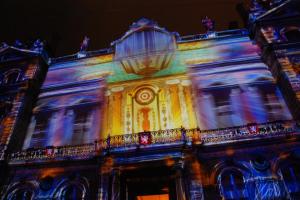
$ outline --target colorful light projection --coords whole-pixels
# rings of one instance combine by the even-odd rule
[[[33,111],[33,115],[27,132],[27,136],[24,142],[23,149],[34,147],[57,146],[84,144],[87,143],[92,143],[99,138],[101,116],[101,112],[105,86],[101,80],[93,83],[89,83],[88,85],[66,86],[61,89],[56,88],[54,91],[50,89],[44,91],[40,96],[36,106]]]
[[[248,37],[231,37],[191,42],[181,42],[177,44],[177,49],[168,67],[146,76],[126,72],[119,59],[114,60],[114,55],[110,54],[66,62],[53,64],[50,68],[42,89],[53,88],[60,88],[60,92],[53,90],[52,95],[70,90],[67,85],[85,85],[94,80],[105,78],[107,83],[106,91],[102,103],[103,107],[98,109],[102,117],[94,118],[99,120],[90,124],[93,133],[88,140],[80,140],[85,142],[90,141],[94,138],[105,138],[109,136],[168,129],[184,127],[188,129],[193,128],[210,129],[235,126],[256,122],[260,123],[280,119],[290,119],[290,115],[284,103],[279,91],[274,85],[272,77],[266,66],[256,59],[258,50],[257,46],[253,45]],[[45,144],[52,145],[72,144],[70,135],[72,131],[65,125],[58,125],[62,127],[57,136],[50,136]],[[193,85],[187,72],[188,66],[198,66],[196,71],[192,69]],[[25,147],[30,147],[32,135],[29,130]],[[37,106],[52,104],[42,99],[43,92]],[[45,120],[46,125],[48,133],[51,120]],[[237,60],[249,60],[245,63],[234,64]],[[65,111],[60,115],[66,117],[72,114]],[[224,61],[232,64],[221,64],[217,61]],[[96,97],[99,90],[94,90],[93,95]],[[71,100],[65,100],[64,104],[70,104]],[[53,103],[53,108],[62,103]],[[96,129],[92,126],[101,126],[102,128]],[[195,94],[192,86],[197,90]],[[60,121],[64,121],[61,117]]]
[[[243,61],[216,63],[207,65],[203,64],[191,70],[194,84],[197,89],[198,114],[200,129],[213,129],[237,126],[252,123],[263,123],[272,121],[292,119],[287,107],[279,90],[275,85],[274,80],[270,72],[265,65],[258,60],[252,60],[249,64],[249,60],[245,62]]]

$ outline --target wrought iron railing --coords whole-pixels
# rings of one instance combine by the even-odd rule
[[[229,128],[214,130],[202,131],[201,134],[202,142],[207,145],[212,144],[216,144],[232,142],[245,140],[274,137],[280,136],[284,136],[292,134],[297,132],[297,128],[295,122],[289,121],[284,121],[280,122],[276,122],[260,124],[256,124],[248,125],[237,127]]]
[[[53,146],[44,148],[36,149],[30,149],[23,151],[13,153],[10,155],[10,159],[14,161],[31,160],[37,160],[35,159],[44,160],[48,160],[60,158],[79,158],[79,159],[83,158],[87,158],[96,155],[97,150],[95,144],[91,143],[89,144],[85,144],[73,146],[63,146],[55,147]]]
[[[232,143],[242,141],[264,138],[269,138],[281,136],[289,136],[297,134],[298,127],[294,121],[282,121],[280,122],[276,122],[261,124],[254,124],[236,127],[210,130],[190,129],[186,129],[182,128],[166,130],[153,131],[131,134],[120,135],[114,136],[110,136],[103,140],[96,141],[94,143],[72,146],[49,147],[38,149],[30,149],[14,153],[10,155],[10,161],[38,160],[47,160],[63,158],[63,159],[68,158],[75,159],[73,158],[83,159],[90,158],[103,153],[101,152],[119,150],[124,151],[128,148],[143,147],[147,148],[147,147],[173,145],[185,145],[190,146],[199,144],[208,146],[226,143]]]

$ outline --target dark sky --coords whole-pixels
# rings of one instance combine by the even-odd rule
[[[249,0],[143,0],[0,0],[0,10],[0,42],[5,41],[11,45],[16,38],[24,41],[33,40],[36,38],[40,38],[48,42],[56,56],[76,53],[84,36],[87,35],[90,39],[90,45],[89,50],[94,50],[109,47],[111,42],[121,37],[132,23],[142,17],[150,18],[158,22],[160,26],[167,28],[170,31],[177,31],[181,35],[197,34],[204,32],[201,21],[206,15],[216,20],[216,30],[224,30],[228,29],[228,24],[232,21],[237,21],[240,27],[244,26],[241,18],[236,9],[237,3],[243,3],[247,4]]]

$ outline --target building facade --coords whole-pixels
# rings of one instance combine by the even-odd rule
[[[289,200],[300,198],[299,102],[300,24],[300,4],[295,0],[278,0],[260,1],[253,1],[249,16],[249,29],[214,32],[212,26],[205,35],[180,36],[161,27],[156,22],[143,18],[132,24],[123,36],[112,43],[111,48],[94,51],[86,51],[89,38],[85,38],[79,53],[59,58],[48,58],[41,42],[37,40],[29,50],[20,43],[10,46],[3,44],[0,50],[1,100],[0,156],[0,199],[38,199],[159,200],[247,199],[252,200],[284,199]]]

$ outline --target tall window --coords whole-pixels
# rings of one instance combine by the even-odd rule
[[[36,123],[33,135],[32,134],[31,142],[30,146],[33,147],[44,147],[46,144],[47,136],[48,120],[47,116],[39,115],[36,118]]]
[[[79,144],[84,143],[85,134],[87,134],[90,127],[89,124],[89,112],[83,109],[83,111],[78,109],[74,111],[76,112],[75,113],[73,125],[73,130],[72,143],[75,144]]]
[[[229,127],[234,125],[232,118],[233,113],[234,114],[231,103],[230,98],[230,94],[231,90],[230,89],[222,88],[214,91],[213,92],[214,99],[215,101],[215,111],[218,124],[219,129],[220,128],[225,127]]]
[[[267,111],[269,121],[270,120],[277,120],[282,118],[282,105],[279,100],[279,99],[276,95],[275,88],[270,86],[269,87],[265,86],[266,87],[261,87],[259,88],[266,111]]]

